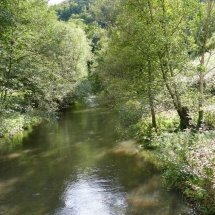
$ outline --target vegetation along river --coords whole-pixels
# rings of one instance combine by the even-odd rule
[[[187,208],[182,202],[182,198],[179,194],[172,192],[168,192],[162,185],[160,173],[153,164],[146,160],[138,154],[136,144],[131,140],[122,140],[114,127],[118,126],[118,121],[116,115],[106,109],[93,108],[95,109],[69,109],[65,111],[58,122],[44,124],[37,127],[27,136],[23,140],[17,141],[11,141],[1,146],[0,167],[0,214],[5,215],[165,215],[194,214],[191,209]]]

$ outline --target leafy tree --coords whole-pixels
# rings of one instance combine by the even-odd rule
[[[122,80],[125,80],[125,74],[128,74],[129,79],[134,80],[134,85],[133,90],[139,91],[139,85],[143,88],[147,85],[147,89],[142,91],[141,96],[148,95],[149,103],[151,108],[152,122],[154,128],[156,125],[154,110],[153,87],[157,87],[154,84],[162,81],[171,97],[173,104],[179,115],[181,123],[181,128],[185,128],[189,126],[190,120],[188,116],[188,110],[182,104],[179,86],[176,80],[178,70],[179,71],[183,72],[187,57],[187,48],[184,39],[186,36],[184,30],[185,29],[187,20],[190,14],[190,8],[184,11],[184,4],[188,2],[177,1],[175,6],[173,1],[149,1],[145,0],[139,1],[127,1],[123,13],[119,15],[116,22],[117,30],[113,30],[119,38],[116,43],[120,41],[124,41],[123,45],[119,45],[118,53],[115,53],[115,61],[120,67],[119,75],[122,75]],[[125,66],[122,65],[118,62],[119,58],[124,60]],[[132,58],[129,61],[125,55],[126,54]],[[116,68],[110,70],[113,71],[116,76]],[[133,54],[129,55],[128,49]],[[157,81],[154,80],[154,77],[158,77]],[[123,55],[124,59],[122,58],[121,53],[125,53]],[[130,89],[128,85],[126,89]],[[126,46],[128,48],[121,48]],[[111,65],[115,65],[112,62]]]
[[[107,96],[108,94],[112,101],[118,104],[121,103],[125,103],[132,98],[133,99],[149,105],[149,111],[151,112],[152,120],[152,127],[156,128],[154,97],[159,86],[154,87],[156,86],[152,83],[155,81],[155,77],[152,72],[155,68],[154,69],[155,64],[151,64],[145,55],[145,53],[132,39],[132,35],[130,38],[123,30],[122,32],[118,30],[112,36],[111,41],[108,48],[100,67],[99,66],[99,71],[103,71],[103,79],[105,83]]]
[[[87,63],[91,58],[89,43],[82,28],[71,22],[68,23],[58,22],[54,11],[48,6],[46,1],[41,0],[31,1],[18,1],[6,5],[7,14],[14,18],[10,25],[3,28],[4,32],[1,34],[0,47],[1,45],[0,60],[1,104],[4,109],[28,111],[36,110],[45,113],[49,116],[52,115],[70,91],[74,90],[77,82],[82,78],[87,75]]]
[[[108,0],[96,0],[91,6],[91,10],[93,14],[94,19],[97,21],[102,28],[105,28],[109,26],[114,26],[118,15],[119,14],[122,12],[124,3],[125,3],[125,0],[118,0],[114,1]]]
[[[214,53],[214,46],[215,48],[214,37],[215,27],[213,23],[214,23],[215,19],[215,3],[214,1],[204,0],[206,1],[202,1],[196,2],[195,9],[196,7],[196,13],[193,15],[192,20],[190,23],[190,32],[191,36],[193,36],[195,44],[195,48],[192,55],[198,58],[199,63],[197,65],[197,70],[199,78],[199,96],[198,112],[199,110],[198,119],[198,127],[202,127],[201,126],[203,122],[203,109],[205,92],[204,91],[205,77],[214,67],[210,68],[209,63],[211,58]]]
[[[182,102],[182,95],[183,91],[180,89],[181,83],[177,78],[180,74],[184,74],[187,69],[188,57],[188,52],[190,49],[190,45],[189,38],[185,30],[187,28],[189,17],[194,13],[193,2],[191,1],[180,1],[175,2],[170,0],[166,1],[161,0],[151,1],[141,0],[143,1],[128,1],[127,10],[133,19],[135,16],[135,24],[132,29],[138,43],[141,43],[144,50],[150,61],[156,64],[160,75],[175,108],[180,118],[180,127],[184,129],[190,126],[190,119],[187,107]]]
[[[83,1],[77,0],[67,0],[55,6],[54,7],[57,12],[59,19],[60,20],[67,21],[71,18],[76,19],[80,19],[80,18],[84,20],[86,24],[88,24],[94,21],[94,17],[93,19],[92,14],[90,11],[91,4],[95,1],[93,0],[87,0]]]

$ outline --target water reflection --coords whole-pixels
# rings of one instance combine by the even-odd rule
[[[116,154],[134,155],[137,154],[138,150],[137,149],[137,145],[136,145],[134,140],[129,140],[125,141],[122,141],[117,144],[114,148],[109,151]]]
[[[87,174],[79,174],[77,181],[73,182],[68,182],[66,189],[61,199],[64,201],[65,206],[59,210],[54,214],[59,215],[65,215],[69,214],[76,215],[90,215],[94,214],[111,215],[121,215],[125,214],[126,209],[127,205],[126,200],[126,193],[120,192],[119,191],[120,188],[116,186],[110,186],[110,184],[114,184],[114,181],[99,178],[96,174],[89,177]]]
[[[0,147],[5,151],[0,157],[0,215],[92,215],[96,214],[103,215],[172,215],[187,214],[194,215],[195,213],[186,208],[182,201],[181,196],[173,192],[168,192],[163,188],[159,171],[153,163],[139,156],[136,144],[133,140],[120,140],[119,134],[115,131],[115,127],[118,123],[117,117],[112,113],[106,110],[98,109],[91,110],[66,111],[62,116],[61,120],[53,124],[48,124],[40,126],[22,141],[17,144],[12,142]]]
[[[177,200],[176,193],[174,196],[174,193],[165,196],[165,191],[162,189],[161,184],[162,184],[160,175],[154,175],[147,183],[139,185],[130,192],[127,200],[129,204],[129,210],[132,212],[129,214],[142,214],[143,210],[144,211],[144,215],[167,215],[178,214],[176,215],[183,214],[191,214],[191,211],[187,210],[189,209],[182,205],[181,206],[181,202]]]

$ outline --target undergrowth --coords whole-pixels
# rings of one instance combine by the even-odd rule
[[[187,203],[196,208],[198,212],[203,215],[215,215],[215,131],[213,130],[215,123],[215,113],[210,111],[209,112],[205,111],[205,121],[201,130],[194,130],[188,129],[181,132],[179,128],[179,120],[177,114],[170,111],[162,112],[157,115],[157,133],[151,126],[151,120],[148,115],[140,117],[141,108],[136,104],[129,103],[124,109],[124,113],[120,115],[122,122],[126,122],[125,127],[125,132],[130,135],[142,144],[146,148],[148,147],[153,148],[155,153],[157,162],[162,164],[164,184],[169,189],[173,189],[177,188],[182,193],[185,198]]]
[[[7,137],[12,136],[17,133],[21,131],[26,130],[31,128],[31,126],[35,125],[41,122],[42,120],[43,119],[39,116],[26,114],[23,114],[16,112],[12,113],[10,113],[4,116],[1,116],[0,129],[0,137]]]
[[[215,213],[215,152],[215,132],[211,131],[194,133],[187,131],[189,132],[166,133],[153,139],[152,143],[156,148],[157,159],[162,160],[164,173],[163,173],[165,185],[170,189],[176,187],[183,193],[187,200],[187,202],[193,205],[203,214],[211,215]]]

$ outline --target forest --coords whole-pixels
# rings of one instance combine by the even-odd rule
[[[1,137],[9,136],[45,120],[54,120],[58,118],[58,111],[79,102],[86,104],[88,95],[96,95],[101,106],[106,106],[115,110],[118,114],[124,127],[124,135],[134,138],[146,149],[154,150],[158,162],[162,163],[164,183],[169,189],[178,189],[185,197],[188,204],[194,205],[201,214],[215,214],[215,157],[214,153],[215,147],[215,89],[214,85],[215,77],[215,1],[207,0],[118,0],[114,1],[106,0],[66,0],[59,4],[50,6],[46,0],[0,0],[0,133]]]

